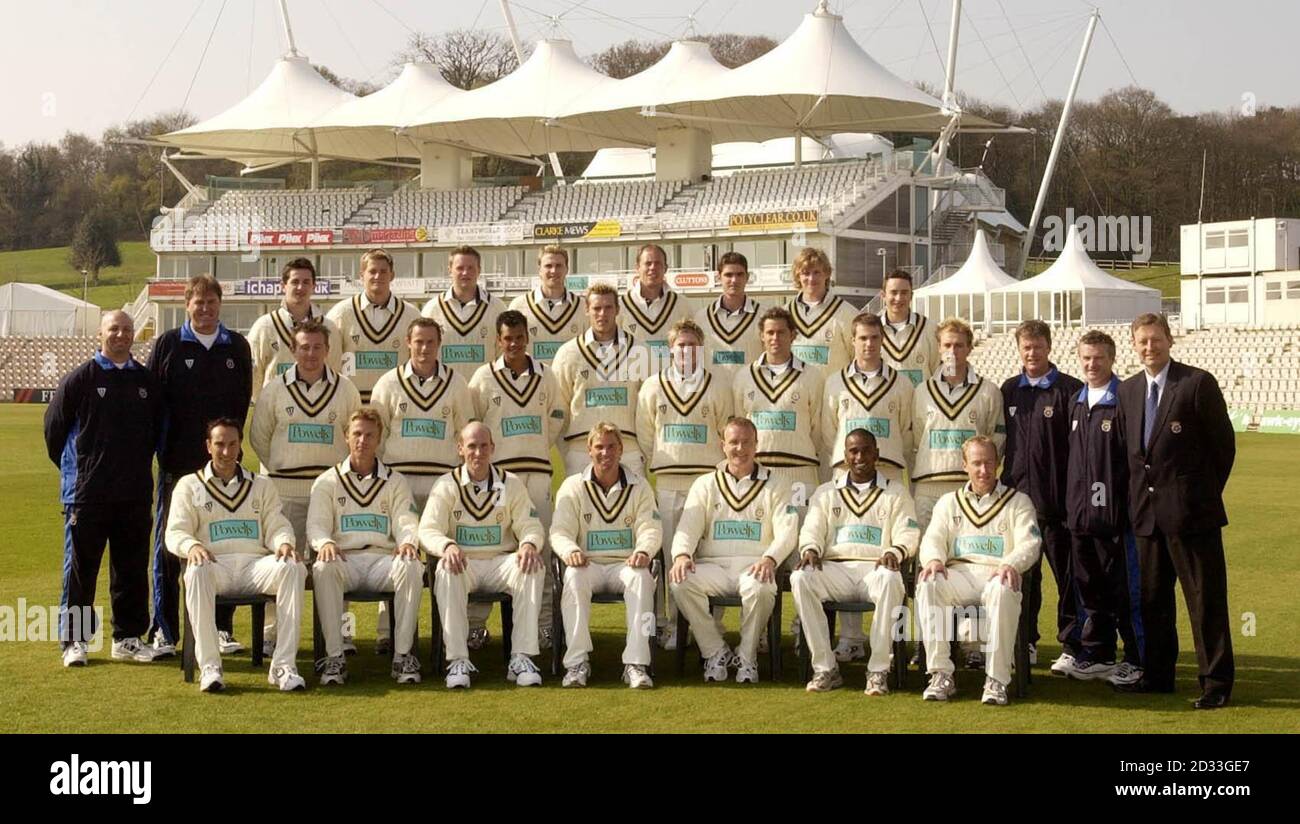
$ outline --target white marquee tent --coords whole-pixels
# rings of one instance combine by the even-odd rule
[[[0,337],[15,336],[24,337],[43,336],[56,337],[94,335],[97,331],[101,312],[100,307],[38,284],[14,282],[0,285]]]
[[[984,231],[977,229],[969,256],[960,268],[946,279],[915,290],[913,298],[913,308],[930,318],[939,319],[955,316],[967,319],[972,326],[987,333],[992,332],[995,321],[1002,321],[1002,305],[992,300],[991,293],[995,290],[1015,285],[1017,281],[998,266],[990,252]]]

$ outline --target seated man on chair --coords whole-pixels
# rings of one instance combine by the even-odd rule
[[[916,553],[921,539],[913,502],[901,482],[890,482],[875,469],[879,451],[874,434],[858,427],[847,434],[843,449],[847,473],[837,480],[821,485],[815,492],[800,534],[801,555],[798,568],[790,577],[797,612],[807,635],[814,673],[806,688],[810,693],[833,690],[844,684],[828,636],[827,620],[823,610],[823,601],[864,600],[875,605],[871,628],[866,695],[887,695],[893,629],[906,596],[899,564]]]
[[[224,689],[214,604],[218,595],[263,593],[276,596],[277,640],[267,680],[284,691],[305,689],[305,681],[297,672],[295,663],[307,570],[295,549],[293,528],[284,514],[276,488],[268,478],[252,474],[238,465],[244,430],[240,421],[221,417],[208,424],[205,445],[211,460],[203,469],[180,478],[173,493],[164,539],[167,550],[188,562],[184,571],[185,605],[194,634],[195,654],[201,670],[200,689],[208,693]]]
[[[651,662],[650,635],[655,630],[654,605],[655,582],[648,571],[652,557],[661,550],[661,519],[656,509],[654,492],[646,480],[620,465],[624,442],[617,426],[606,421],[595,425],[586,439],[592,465],[565,480],[558,493],[551,534],[551,548],[565,565],[561,598],[566,643],[564,687],[585,686],[590,675],[589,654],[593,647],[589,630],[592,592],[622,593],[626,612],[626,642],[622,658],[624,666],[623,681],[633,689],[654,687],[647,669]]]
[[[538,624],[544,581],[542,553],[546,537],[525,486],[518,476],[492,465],[494,446],[491,431],[481,422],[470,422],[457,435],[457,448],[463,464],[435,482],[419,524],[419,541],[432,557],[439,558],[433,583],[448,660],[447,688],[469,688],[471,674],[476,671],[468,657],[468,597],[472,591],[509,592],[512,599],[513,629],[507,679],[522,687],[540,685],[542,675],[530,657],[539,653]]]
[[[726,460],[721,467],[693,482],[672,543],[673,564],[670,575],[671,589],[679,610],[687,617],[705,662],[704,681],[726,681],[729,666],[737,667],[736,683],[758,683],[757,659],[759,639],[766,627],[777,597],[776,570],[793,550],[798,536],[797,515],[790,487],[773,476],[769,469],[755,462],[759,435],[752,421],[733,417],[724,428],[722,445]],[[727,646],[709,609],[709,596],[739,595],[741,599],[741,640],[734,655]]]
[[[376,410],[368,408],[354,411],[346,422],[347,459],[318,476],[312,485],[307,523],[308,541],[317,554],[313,569],[314,595],[327,655],[319,664],[321,685],[344,684],[347,676],[342,631],[345,592],[352,590],[395,593],[392,674],[399,684],[420,682],[420,664],[413,647],[423,585],[423,568],[418,556],[418,520],[407,479],[378,460],[375,453],[383,437],[382,419]]]
[[[923,694],[924,700],[948,700],[956,692],[950,649],[954,607],[983,606],[987,620],[972,622],[987,627],[984,649],[986,654],[986,677],[982,699],[984,704],[1005,705],[1022,603],[1021,583],[1023,574],[1036,566],[1042,547],[1034,506],[1028,496],[1002,484],[997,477],[998,449],[991,437],[976,435],[962,444],[962,461],[969,480],[963,487],[940,496],[920,548],[921,569],[916,583],[916,603],[930,681]]]

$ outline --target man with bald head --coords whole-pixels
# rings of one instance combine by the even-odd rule
[[[545,534],[524,483],[519,477],[492,464],[495,447],[490,429],[481,422],[472,422],[458,433],[457,448],[462,464],[436,481],[421,516],[418,533],[420,543],[436,564],[433,585],[441,622],[448,665],[446,684],[448,688],[468,688],[475,669],[469,659],[467,611],[470,592],[510,592],[513,612],[512,656],[507,669],[507,680],[524,687],[541,684],[541,673],[530,658],[539,652],[538,625],[544,580],[544,565],[541,553],[545,545]]]
[[[92,611],[99,568],[106,545],[111,543],[110,572],[113,635],[112,658],[119,660],[152,661],[154,651],[139,640],[149,627],[148,565],[151,518],[153,451],[164,421],[162,394],[157,378],[130,355],[135,333],[131,316],[122,311],[105,312],[99,328],[100,352],[63,378],[45,414],[44,431],[49,458],[60,468],[65,530],[60,631],[64,666],[84,666],[95,627]]]

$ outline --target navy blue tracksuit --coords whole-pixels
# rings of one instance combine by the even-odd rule
[[[1124,660],[1135,666],[1141,666],[1143,633],[1139,607],[1140,579],[1135,539],[1128,526],[1127,509],[1128,475],[1124,425],[1118,402],[1119,379],[1113,376],[1105,394],[1090,409],[1087,388],[1080,390],[1072,404],[1067,495],[1067,525],[1071,533],[1072,572],[1079,603],[1075,631],[1080,638],[1078,657],[1081,661],[1108,663],[1116,660],[1116,635],[1124,640]]]
[[[106,545],[110,545],[110,594],[114,641],[143,636],[148,627],[148,557],[153,451],[164,420],[162,393],[155,376],[132,358],[121,368],[99,353],[64,377],[45,413],[44,434],[48,456],[61,470],[61,496],[65,525],[60,630],[60,642],[88,641],[96,630],[92,613],[99,570]]]
[[[154,534],[154,610],[152,630],[174,644],[178,640],[180,559],[166,550],[164,538],[171,496],[176,483],[186,474],[200,470],[209,460],[205,445],[207,422],[225,416],[244,423],[249,410],[252,386],[251,350],[245,338],[219,323],[216,341],[209,350],[196,338],[188,320],[180,328],[163,333],[155,343],[148,366],[161,382],[166,409],[164,434],[158,446],[159,471]],[[222,609],[217,614],[218,629],[230,629],[232,609]]]
[[[1042,549],[1056,580],[1059,595],[1057,613],[1058,639],[1068,654],[1076,653],[1077,637],[1073,632],[1076,604],[1071,585],[1070,537],[1065,525],[1065,496],[1068,455],[1069,412],[1074,396],[1083,385],[1079,380],[1060,372],[1055,365],[1049,365],[1049,370],[1036,387],[1023,373],[1004,382],[1001,387],[1006,415],[1007,439],[1001,480],[1004,484],[1028,495],[1034,503],[1042,536]],[[1030,642],[1037,643],[1038,615],[1042,604],[1041,576],[1036,574],[1027,590],[1024,607],[1034,628]]]

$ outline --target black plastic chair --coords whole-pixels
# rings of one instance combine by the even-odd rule
[[[263,653],[264,629],[266,606],[270,603],[274,609],[276,596],[258,593],[246,595],[218,595],[215,599],[215,607],[234,607],[251,606],[252,619],[251,659],[254,667],[260,667],[264,659]],[[184,585],[182,580],[180,595],[180,606],[183,617],[184,632],[180,662],[185,683],[193,683],[196,666],[194,639],[194,631],[188,611],[185,606]]]

